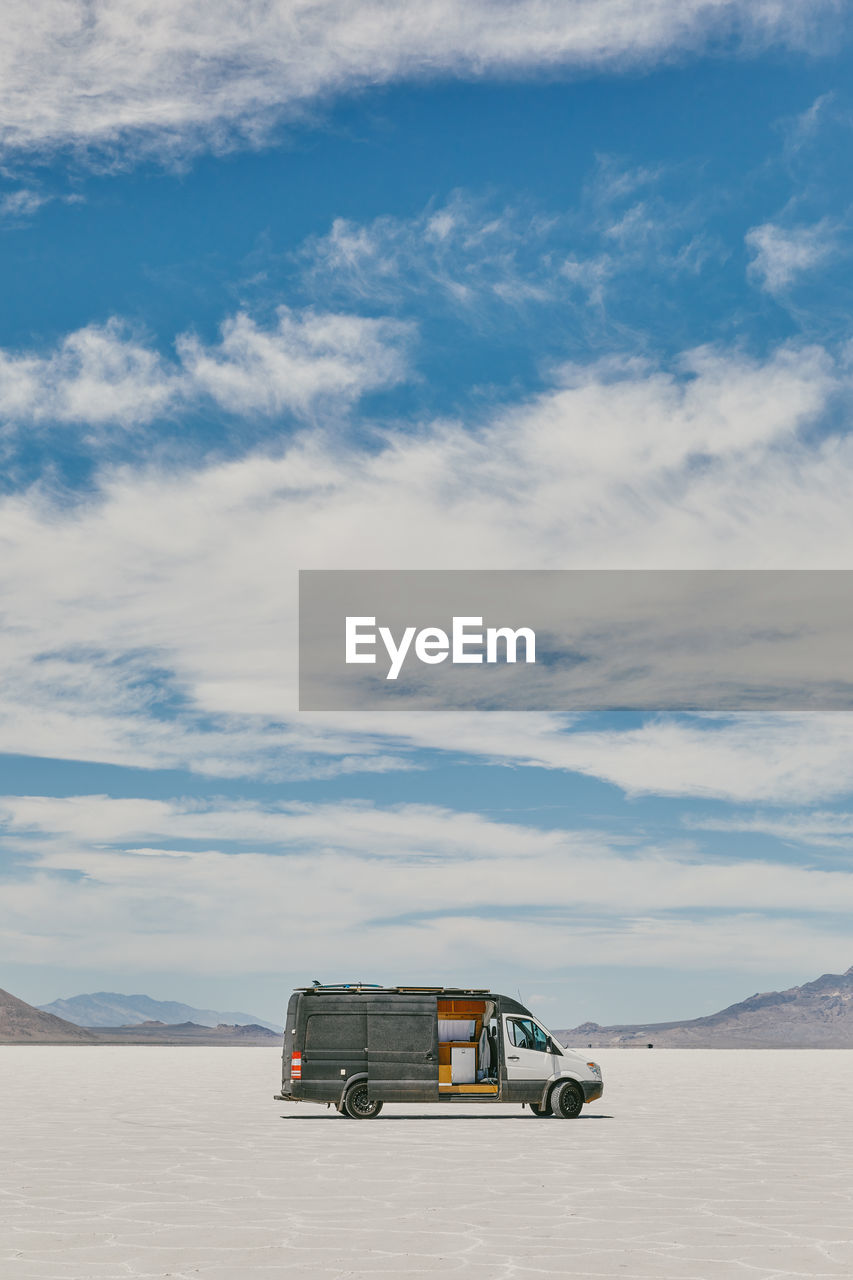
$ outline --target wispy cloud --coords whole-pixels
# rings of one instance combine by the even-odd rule
[[[705,796],[737,803],[756,801],[811,804],[853,790],[853,717],[845,714],[821,716],[757,715],[744,714],[732,717],[704,717],[700,721],[663,718],[633,730],[567,734],[554,756],[564,767],[610,781],[629,794],[653,794],[673,796]]]
[[[485,968],[509,961],[525,970],[544,947],[558,968],[580,963],[773,968],[774,964],[808,963],[817,941],[828,963],[843,961],[846,941],[833,921],[853,904],[853,874],[767,862],[705,859],[694,849],[642,845],[597,831],[541,830],[432,806],[377,807],[355,803],[271,806],[111,799],[101,796],[0,798],[4,840],[18,864],[4,882],[0,920],[0,955],[31,962],[117,965],[209,972],[247,972],[292,965],[383,969]],[[748,934],[748,945],[733,945],[739,931]]]
[[[472,0],[463,6],[443,0],[425,0],[414,9],[377,0],[278,0],[271,4],[255,0],[237,7],[225,0],[176,5],[161,0],[142,9],[125,0],[102,0],[94,6],[57,0],[34,7],[21,0],[11,0],[4,11],[4,39],[0,65],[2,140],[5,150],[67,146],[119,151],[125,160],[141,148],[171,155],[262,140],[275,122],[331,95],[396,80],[447,74],[472,77],[590,67],[617,69],[643,65],[701,49],[721,36],[733,34],[746,50],[776,42],[801,46],[814,40],[816,7],[830,15],[836,6],[812,0],[684,0],[675,7],[670,0],[577,0],[569,6],[559,0],[525,0],[509,6],[493,0]]]
[[[210,344],[187,332],[175,340],[177,357],[166,357],[117,319],[71,332],[49,353],[0,351],[0,419],[9,424],[52,423],[135,426],[210,403],[229,413],[274,415],[285,413],[306,414],[324,403],[342,407],[369,390],[396,383],[407,374],[406,345],[411,331],[400,322],[309,311],[295,312],[281,305],[270,323],[263,324],[243,311],[223,321],[219,342]]]
[[[737,813],[730,816],[688,815],[683,821],[688,829],[765,835],[791,843],[811,847],[849,852],[853,847],[853,814],[845,812],[812,810],[807,812],[756,813],[750,814]]]
[[[627,794],[714,798],[732,803],[813,804],[853,791],[853,717],[838,712],[828,715],[742,714],[730,716],[652,717],[638,727],[592,731],[568,717],[541,713],[471,714],[443,712],[401,716],[399,726],[381,714],[359,718],[364,731],[393,733],[398,744],[445,751],[449,741],[454,751],[495,762],[574,772],[607,781]]]
[[[63,194],[36,186],[20,186],[15,189],[0,193],[0,224],[6,228],[26,226],[44,206],[57,202],[66,205],[84,204],[85,198],[77,192]]]
[[[493,317],[497,308],[520,310],[534,305],[589,303],[602,308],[607,291],[626,278],[649,272],[658,277],[698,272],[719,247],[703,226],[708,208],[665,198],[658,189],[662,175],[656,171],[625,167],[611,157],[602,156],[574,209],[555,210],[501,203],[456,190],[444,203],[433,202],[411,218],[385,215],[363,224],[338,217],[327,234],[310,238],[297,254],[303,285],[312,296],[390,307],[415,300],[423,307],[447,306],[477,321]]]
[[[458,191],[445,204],[432,204],[410,220],[384,215],[365,225],[337,218],[326,236],[311,238],[298,255],[304,266],[304,279],[308,288],[335,296],[388,304],[404,297],[433,292],[460,308],[479,309],[484,299],[518,305],[554,297],[554,264],[544,261],[557,217],[509,206],[494,208],[489,202]]]
[[[786,157],[792,161],[812,145],[825,126],[827,119],[837,108],[837,95],[831,91],[818,96],[806,110],[783,120],[780,126],[783,132]]]
[[[13,223],[26,220],[34,214],[52,198],[35,190],[23,187],[14,191],[8,192],[0,196],[0,220]]]
[[[772,294],[783,293],[805,275],[824,266],[846,252],[840,240],[840,227],[833,219],[825,218],[814,224],[787,227],[769,222],[750,229],[746,236],[746,244],[753,254],[748,273],[763,289]]]

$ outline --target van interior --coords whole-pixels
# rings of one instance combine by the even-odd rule
[[[470,1094],[498,1094],[498,1051],[496,1005],[492,1000],[467,997],[440,997],[437,1002],[438,1012],[439,1091],[441,1095]]]

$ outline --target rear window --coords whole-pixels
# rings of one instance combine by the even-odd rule
[[[319,1013],[310,1015],[307,1022],[305,1048],[322,1048],[357,1047],[361,1053],[365,1048],[364,1014],[327,1014]]]

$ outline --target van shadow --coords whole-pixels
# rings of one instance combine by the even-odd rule
[[[376,1123],[403,1121],[422,1121],[431,1122],[456,1120],[501,1122],[528,1121],[533,1118],[528,1114],[493,1115],[449,1114],[430,1115],[412,1114],[400,1114],[390,1115],[384,1112],[381,1117],[375,1117]],[[320,1121],[333,1118],[322,1113],[310,1114],[280,1115],[281,1119],[289,1121]],[[592,1114],[575,1117],[573,1123],[597,1120],[612,1120],[614,1116],[603,1114]],[[556,1117],[539,1117],[543,1119]],[[348,1117],[338,1117],[342,1119],[348,1119]]]

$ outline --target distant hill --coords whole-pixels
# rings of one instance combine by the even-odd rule
[[[281,1041],[280,1035],[267,1027],[255,1024],[245,1025],[222,1024],[216,1027],[202,1026],[189,1021],[174,1025],[165,1024],[159,1021],[149,1021],[133,1026],[91,1028],[100,1043],[125,1044],[195,1045],[203,1046],[244,1045],[277,1046]]]
[[[76,1043],[97,1043],[97,1038],[93,1033],[51,1014],[30,1005],[5,991],[0,989],[0,1044],[37,1043],[49,1044]]]
[[[650,1043],[657,1047],[735,1048],[853,1048],[853,969],[852,965],[843,975],[825,974],[811,982],[779,992],[758,993],[715,1014],[681,1022],[603,1026],[590,1022],[554,1033],[567,1045],[603,1047],[607,1046],[642,1047]]]
[[[280,1034],[283,1028],[253,1015],[233,1011],[225,1012],[198,1009],[178,1002],[156,1000],[144,995],[128,995],[110,992],[97,992],[59,999],[40,1007],[44,1012],[53,1014],[79,1026],[93,1028],[135,1025],[148,1021],[157,1021],[171,1025],[189,1022],[209,1027],[216,1027],[222,1024],[237,1025],[253,1025],[267,1028]]]
[[[208,1046],[235,1045],[273,1046],[280,1044],[280,1034],[264,1025],[223,1023],[214,1026],[200,1025],[189,1020],[176,1024],[168,1024],[158,1020],[147,1020],[138,1025],[105,1027],[82,1027],[44,1010],[34,1007],[5,991],[0,990],[0,1045],[25,1044],[80,1044],[84,1045],[117,1044],[204,1045]]]

